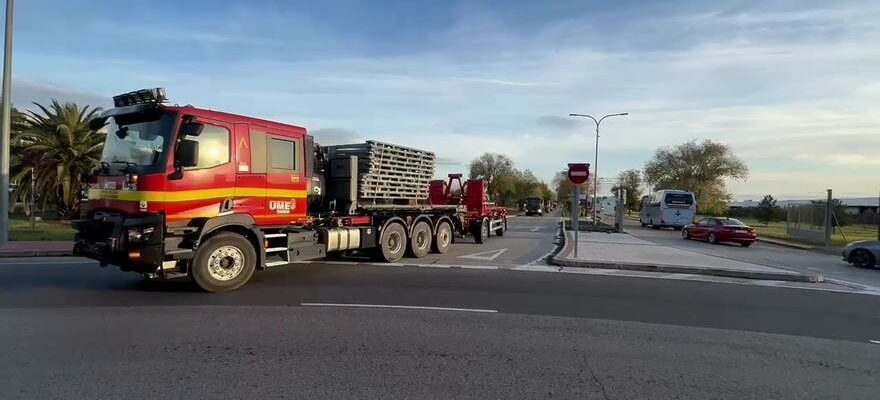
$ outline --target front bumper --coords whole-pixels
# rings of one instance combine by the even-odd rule
[[[144,273],[153,272],[160,268],[164,259],[164,215],[151,215],[134,217],[115,214],[99,214],[75,223],[74,254],[97,260],[102,266],[110,264],[117,265],[123,270],[140,272]],[[152,234],[138,241],[128,241],[128,230],[152,228]]]

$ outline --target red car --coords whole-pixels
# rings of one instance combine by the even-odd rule
[[[737,219],[720,217],[708,217],[701,220],[695,224],[686,225],[682,230],[682,237],[685,239],[704,239],[713,244],[721,242],[735,242],[744,247],[750,246],[756,239],[756,235],[754,229],[746,225]]]

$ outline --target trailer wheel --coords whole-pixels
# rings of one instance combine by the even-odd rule
[[[250,242],[243,236],[229,232],[221,232],[205,241],[198,249],[191,265],[191,271],[193,279],[200,288],[209,292],[223,292],[233,290],[243,285],[250,279],[254,272],[256,264],[256,253]]]
[[[432,251],[436,253],[442,254],[447,252],[449,248],[452,241],[452,229],[449,223],[444,221],[445,222],[440,222],[437,228],[437,232],[432,243]]]
[[[398,262],[403,256],[407,247],[406,232],[403,226],[398,223],[391,223],[385,227],[380,238],[380,247],[379,251],[381,259],[387,262]]]
[[[410,254],[417,258],[421,258],[427,255],[431,248],[432,239],[431,228],[429,224],[424,221],[419,221],[413,228],[409,243]]]
[[[476,243],[481,244],[487,240],[489,236],[489,223],[488,219],[482,219],[481,221],[477,221],[473,223],[472,229],[472,233],[474,237]]]
[[[498,236],[503,236],[505,231],[507,230],[507,219],[503,218],[501,222],[499,227],[495,230],[495,235]]]

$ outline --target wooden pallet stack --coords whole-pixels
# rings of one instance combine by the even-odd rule
[[[358,156],[358,169],[359,173],[358,192],[360,199],[377,202],[399,200],[427,200],[429,184],[434,175],[435,156],[432,152],[376,141],[368,141],[364,143],[332,146],[327,147],[329,158],[354,156]]]

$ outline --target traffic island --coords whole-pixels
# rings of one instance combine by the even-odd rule
[[[820,275],[800,273],[766,266],[721,258],[662,245],[639,239],[627,234],[617,233],[584,232],[579,234],[578,249],[578,258],[574,257],[574,237],[572,232],[566,231],[565,236],[565,243],[561,251],[549,259],[551,264],[568,267],[630,270],[639,271],[705,275],[737,278],[817,283],[824,281]]]

